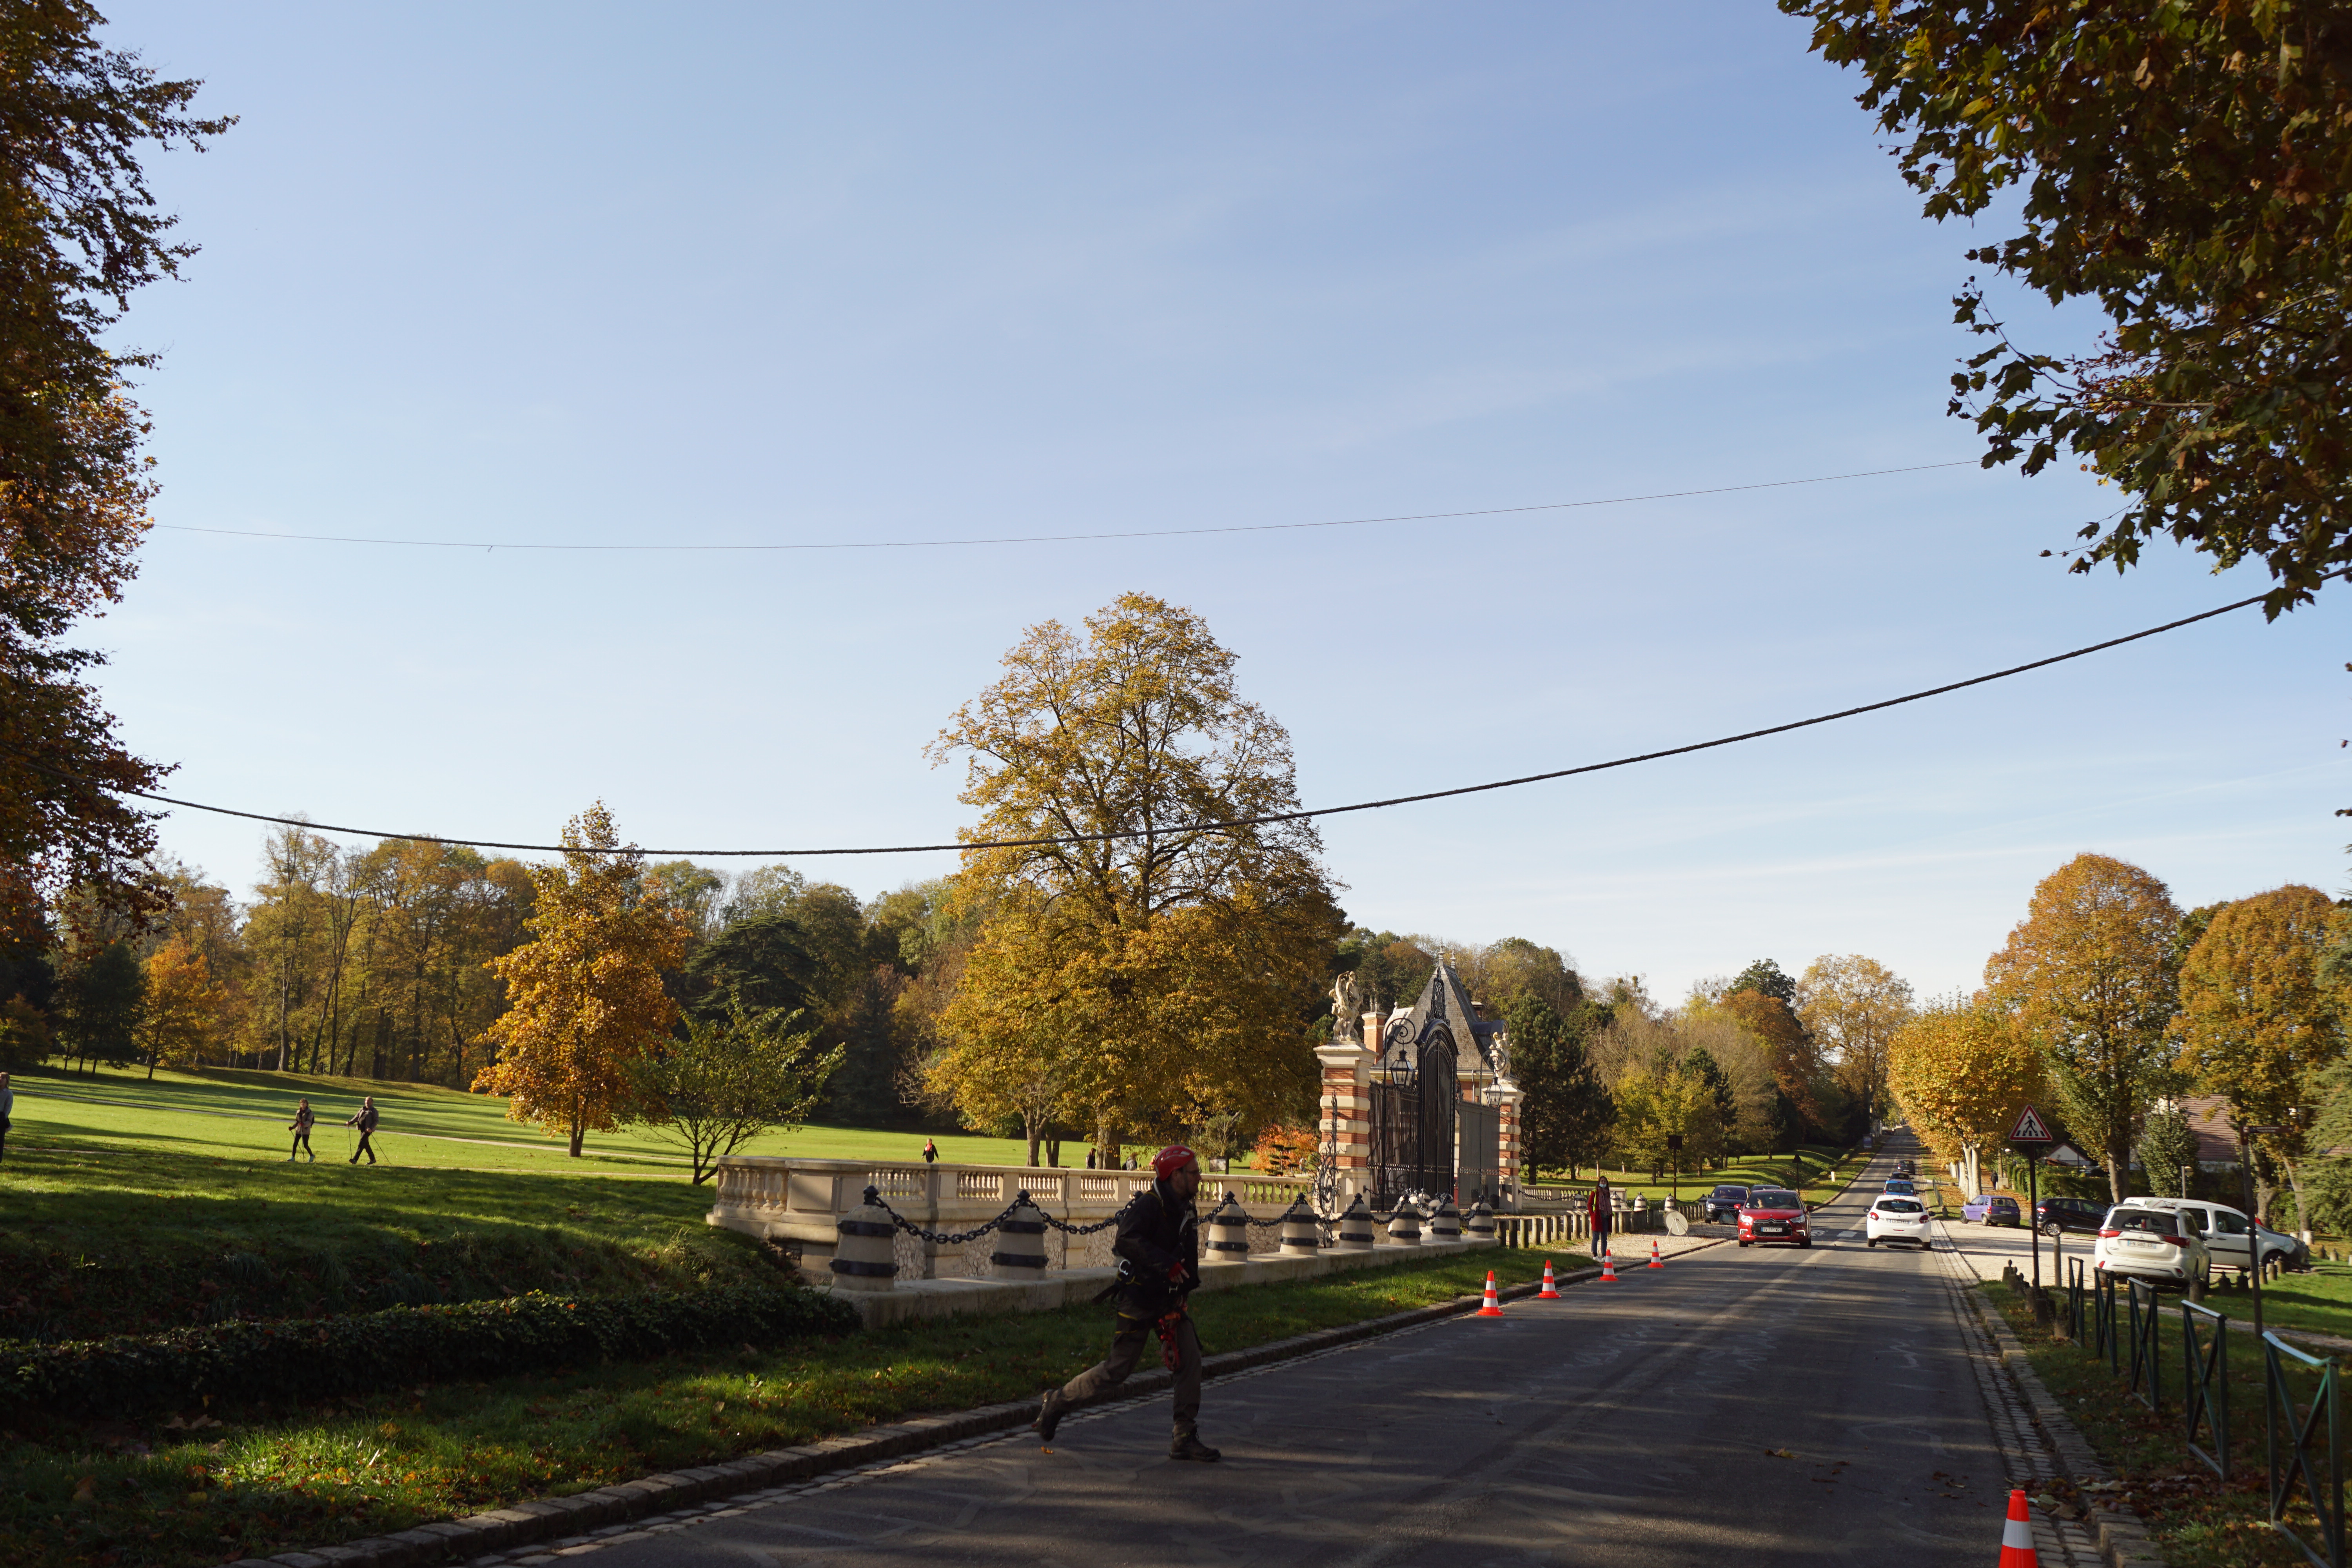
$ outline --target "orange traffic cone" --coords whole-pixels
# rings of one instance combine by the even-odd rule
[[[1558,1300],[1561,1299],[1557,1289],[1551,1260],[1548,1258],[1545,1263],[1542,1287],[1536,1299],[1540,1300]]]
[[[1488,1271],[1486,1283],[1484,1302],[1481,1308],[1475,1315],[1478,1317],[1497,1318],[1504,1316],[1500,1304],[1493,1271]]]
[[[1618,1282],[1613,1268],[1613,1253],[1604,1242],[1602,1272],[1598,1282],[1604,1283]]]
[[[2019,1489],[2011,1490],[2007,1519],[2002,1534],[2002,1546],[1999,1568],[2039,1568],[2025,1490]]]
[[[1657,1241],[1654,1237],[1653,1245],[1653,1254],[1647,1267],[1651,1268],[1662,1268],[1664,1266]]]

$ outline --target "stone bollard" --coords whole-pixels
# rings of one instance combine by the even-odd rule
[[[896,1226],[889,1214],[879,1205],[877,1187],[866,1187],[862,1204],[843,1215],[836,1221],[837,1238],[835,1253],[829,1265],[836,1289],[876,1291],[894,1289]]]
[[[1418,1247],[1423,1242],[1420,1215],[1410,1203],[1400,1201],[1387,1227],[1387,1245],[1398,1247]]]
[[[1026,1190],[1017,1196],[1013,1212],[998,1225],[999,1245],[990,1258],[997,1278],[1012,1282],[1036,1282],[1043,1279],[1047,1267],[1044,1218]]]
[[[1318,1256],[1322,1250],[1319,1224],[1312,1210],[1307,1208],[1303,1199],[1296,1199],[1282,1219],[1280,1253],[1286,1256]]]
[[[1450,1198],[1442,1202],[1437,1212],[1429,1222],[1427,1240],[1439,1243],[1461,1241],[1462,1236],[1461,1215]]]
[[[1371,1250],[1375,1245],[1372,1217],[1362,1194],[1359,1193],[1339,1219],[1335,1251],[1358,1252]]]
[[[1491,1205],[1482,1201],[1474,1206],[1464,1220],[1463,1230],[1469,1239],[1491,1241],[1496,1238],[1497,1227],[1495,1215]]]
[[[1229,1191],[1207,1222],[1208,1237],[1202,1248],[1202,1264],[1230,1264],[1246,1262],[1249,1251],[1248,1215]]]

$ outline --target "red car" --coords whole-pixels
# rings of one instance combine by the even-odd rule
[[[1803,1204],[1796,1193],[1784,1189],[1756,1187],[1738,1211],[1738,1242],[1740,1247],[1774,1242],[1787,1242],[1801,1247],[1810,1247],[1809,1226]]]

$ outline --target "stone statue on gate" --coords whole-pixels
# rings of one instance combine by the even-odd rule
[[[1331,988],[1334,1019],[1332,1036],[1335,1040],[1352,1040],[1359,1037],[1361,1028],[1361,1016],[1364,1011],[1364,994],[1356,971],[1342,973],[1334,981]]]

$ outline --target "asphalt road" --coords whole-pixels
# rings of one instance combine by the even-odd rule
[[[592,1549],[598,1568],[806,1563],[1093,1568],[1185,1563],[1318,1565],[1546,1563],[1818,1568],[1819,1563],[1979,1568],[1997,1557],[2006,1497],[2002,1463],[1941,1256],[1863,1247],[1864,1200],[1854,1196],[1821,1212],[1812,1248],[1713,1247],[1655,1270],[1630,1268],[1621,1284],[1573,1286],[1559,1303],[1513,1302],[1502,1321],[1460,1319],[1208,1384],[1201,1428],[1226,1457],[1213,1467],[1168,1461],[1168,1396],[1071,1417],[1049,1449],[1025,1433],[945,1451],[681,1529],[615,1539]],[[1854,1188],[1874,1192],[1882,1168]]]

